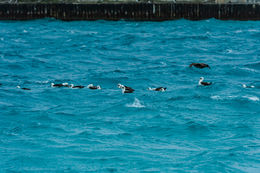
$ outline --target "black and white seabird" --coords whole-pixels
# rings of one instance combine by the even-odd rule
[[[101,89],[100,85],[94,86],[93,84],[89,84],[87,87],[87,88],[95,90],[96,89],[100,90]]]
[[[74,86],[74,84],[72,84],[71,83],[70,88],[81,89],[85,87],[86,86],[77,85],[79,86]]]
[[[166,91],[167,88],[166,87],[162,87],[154,88],[149,87],[148,90],[155,91],[162,91],[162,92]]]
[[[135,90],[130,87],[125,86],[121,84],[118,84],[118,88],[122,89],[122,93],[133,93]]]
[[[71,86],[67,83],[63,83],[57,84],[51,83],[51,87],[69,87]]]
[[[212,82],[203,82],[204,78],[205,77],[200,77],[199,84],[199,85],[208,86],[212,84]]]
[[[201,69],[206,67],[210,68],[211,67],[207,64],[201,63],[193,63],[188,66],[190,67],[195,66],[197,68],[201,68]]]
[[[17,86],[17,88],[25,90],[32,90],[29,88],[22,88],[19,86]]]
[[[135,90],[129,87],[125,86],[123,86],[122,91],[122,93],[133,93]]]

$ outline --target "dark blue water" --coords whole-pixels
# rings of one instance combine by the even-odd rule
[[[260,21],[221,21],[217,20],[191,21],[183,20],[160,22],[120,22],[96,21],[64,22],[51,19],[40,20],[20,22],[0,21],[0,95],[0,172],[82,172],[86,171],[101,172],[260,172],[260,26]],[[67,82],[77,85],[100,84],[103,90],[56,88],[50,86],[52,82],[57,83]],[[210,65],[211,69],[197,69],[188,67],[191,62],[204,62]],[[123,94],[117,85],[119,83],[130,86],[136,90],[133,94]],[[198,81],[201,76],[214,84],[208,87],[198,86]],[[166,92],[147,91],[147,87],[168,87]],[[31,88],[30,91],[19,89],[17,86]],[[243,88],[243,84],[255,88]]]

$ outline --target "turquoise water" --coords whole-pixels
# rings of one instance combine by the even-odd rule
[[[182,20],[161,22],[91,21],[64,22],[52,19],[29,21],[0,21],[0,107],[0,172],[119,172],[260,172],[260,28],[260,21],[222,21],[216,20],[192,21]],[[53,83],[69,82],[77,85],[100,84],[103,90],[53,88],[49,85]],[[204,62],[210,65],[212,69],[197,69],[188,67],[191,62]],[[117,86],[118,83],[130,86],[137,91],[130,94],[123,94]],[[201,76],[214,84],[208,87],[198,86],[198,81]],[[147,91],[147,87],[168,87],[166,92]],[[31,91],[21,90],[15,86],[31,88]],[[254,88],[243,88],[243,83]]]

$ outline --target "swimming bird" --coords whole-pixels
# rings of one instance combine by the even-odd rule
[[[195,66],[197,68],[201,68],[201,69],[206,67],[210,68],[211,67],[207,64],[201,63],[193,63],[188,66],[190,67]]]
[[[125,86],[123,86],[122,91],[122,93],[133,93],[135,90],[129,87]]]
[[[101,89],[100,85],[94,86],[93,84],[89,84],[87,87],[87,88],[92,89],[99,89],[100,90]]]
[[[67,83],[63,83],[57,84],[51,83],[51,87],[69,87],[71,86]]]
[[[200,77],[199,84],[199,85],[208,86],[212,84],[212,82],[203,82],[204,78],[205,77]]]
[[[29,88],[22,88],[19,86],[17,86],[17,88],[25,90],[32,90]]]
[[[86,86],[77,85],[79,86],[74,86],[74,84],[72,84],[68,87],[73,88],[77,89],[75,88],[80,89],[81,89],[85,87]]]
[[[166,87],[162,87],[154,88],[149,87],[148,90],[155,91],[162,91],[162,92],[166,91],[167,88]]]
[[[118,84],[118,88],[122,89],[122,93],[133,93],[135,90],[130,87],[122,85],[123,84]]]

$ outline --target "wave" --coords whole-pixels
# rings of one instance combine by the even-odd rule
[[[232,96],[234,95],[226,96],[222,96],[217,95],[209,97],[214,100],[234,100],[238,99],[238,100],[242,98],[246,99],[250,101],[254,101],[256,102],[260,100],[259,97],[255,96],[240,96],[242,97],[238,96]]]
[[[235,33],[242,33],[244,31],[240,30],[236,30],[236,31],[233,32]]]
[[[244,70],[250,72],[257,72],[259,71],[254,69],[248,68],[241,68],[239,69]]]
[[[45,80],[47,81],[36,81],[37,84],[47,84],[51,81]]]
[[[132,107],[139,108],[143,108],[146,106],[142,104],[141,105],[140,99],[139,101],[136,97],[134,101],[134,102],[130,104],[126,104],[126,107]]]
[[[232,49],[228,49],[226,50],[228,54],[230,54],[234,51]]]
[[[256,96],[242,96],[242,97],[247,99],[251,101],[259,101],[259,98]]]
[[[260,32],[248,33],[248,29],[259,29],[259,23],[210,20],[192,22],[185,20],[170,21],[160,23],[156,22],[100,21],[93,22],[81,21],[71,23],[49,19],[25,22],[0,22],[0,68],[0,110],[0,147],[6,156],[0,164],[1,170],[25,172],[29,170],[50,172],[69,171],[95,170],[97,172],[127,172],[128,167],[124,168],[130,161],[136,164],[135,172],[161,171],[164,164],[163,172],[171,172],[174,165],[177,171],[187,171],[193,169],[198,172],[204,172],[211,165],[213,169],[223,167],[223,171],[237,172],[238,169],[228,165],[238,165],[239,158],[244,158],[239,165],[246,165],[243,171],[249,170],[253,162],[251,158],[257,158],[257,153],[243,152],[247,146],[253,149],[257,144],[258,125],[255,121],[259,113],[260,97],[260,76],[259,37]],[[56,83],[67,82],[85,86],[90,83],[99,84],[104,88],[99,93],[88,89],[78,90],[71,90],[67,88],[51,88],[51,82]],[[210,63],[212,69],[189,68],[189,64],[194,61]],[[198,80],[202,75],[216,84],[208,88],[197,86]],[[128,85],[137,90],[131,94],[122,94],[117,83]],[[165,93],[151,92],[146,89],[150,86],[157,87],[162,86],[169,87]],[[227,154],[233,153],[231,160],[215,163]],[[16,85],[32,88],[31,93],[16,89]],[[231,31],[242,30],[240,34],[228,33],[231,25]],[[177,161],[175,165],[167,164],[173,160]],[[183,154],[190,157],[182,158],[179,151]],[[52,164],[57,160],[61,161],[56,165]],[[256,88],[247,88],[253,84]],[[66,33],[73,30],[74,34]],[[62,155],[56,152],[62,150]],[[26,29],[28,33],[21,33]],[[212,152],[212,147],[217,149]],[[50,159],[45,159],[51,154]],[[125,154],[130,157],[125,159]],[[229,148],[235,149],[229,152]],[[244,83],[246,88],[241,87]]]
[[[260,62],[253,62],[255,63],[250,63],[243,65],[246,67],[250,67],[256,69],[260,69]]]
[[[226,75],[243,76],[241,75],[246,76],[247,76],[257,73],[259,73],[259,70],[257,68],[251,67],[234,67],[230,69],[225,72]]]
[[[248,29],[248,32],[260,32],[260,30],[256,29]]]
[[[254,85],[250,85],[242,84],[242,87],[245,88],[255,88],[255,86]]]
[[[185,127],[186,126],[188,130],[190,130],[194,132],[195,131],[209,131],[209,129],[207,125],[204,125],[200,123],[192,121],[188,121],[190,122],[185,123]]]

